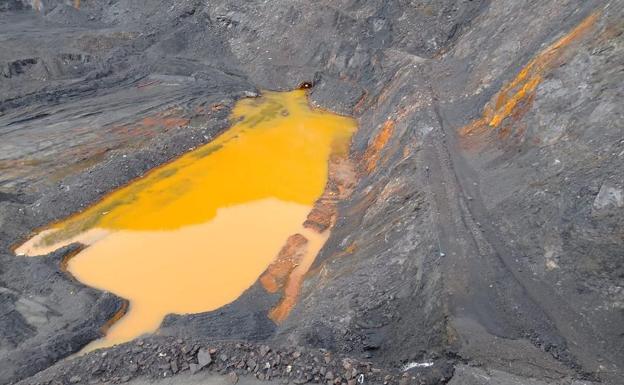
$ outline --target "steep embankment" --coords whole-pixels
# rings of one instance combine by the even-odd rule
[[[216,312],[166,318],[161,332],[175,337],[154,340],[155,352],[133,344],[69,363],[60,363],[26,382],[113,377],[172,374],[196,362],[197,349],[155,357],[197,339],[233,339],[326,349],[395,369],[408,362],[432,362],[433,366],[412,368],[402,380],[461,383],[564,383],[577,379],[617,383],[624,373],[622,283],[624,144],[622,120],[622,1],[442,1],[438,2],[274,1],[81,2],[80,9],[43,0],[41,13],[17,10],[23,2],[11,1],[1,15],[0,135],[2,139],[0,187],[0,382],[15,381],[41,371],[98,336],[98,330],[122,305],[120,299],[81,286],[60,272],[58,263],[69,250],[57,253],[56,258],[20,259],[13,256],[9,247],[34,229],[77,210],[152,167],[210,139],[227,125],[227,113],[235,100],[263,89],[293,89],[303,82],[314,82],[309,96],[318,106],[357,117],[360,126],[351,148],[359,179],[336,205],[325,197],[321,216],[335,217],[332,233],[304,283],[296,306],[283,323],[276,325],[266,316],[276,301],[257,283],[238,300]],[[272,375],[322,379],[312,350],[310,360],[291,350],[278,357],[289,357]],[[230,361],[240,373],[266,349],[232,345],[225,359],[207,367],[221,371]],[[341,377],[347,383],[352,369],[338,365]]]

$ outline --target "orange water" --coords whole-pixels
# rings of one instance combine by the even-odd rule
[[[69,261],[68,270],[79,280],[87,285],[112,292],[130,301],[129,312],[109,330],[105,338],[91,345],[91,349],[127,341],[142,334],[156,330],[167,313],[196,313],[215,309],[234,300],[262,274],[290,235],[300,231],[314,201],[321,195],[327,180],[329,155],[347,151],[349,139],[355,128],[354,120],[309,107],[304,90],[282,93],[268,92],[261,98],[241,100],[232,111],[233,127],[214,141],[154,170],[131,184],[114,192],[86,210],[42,232],[15,250],[19,255],[43,255],[75,241],[89,246]]]

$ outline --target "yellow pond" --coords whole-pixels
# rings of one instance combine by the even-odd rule
[[[68,261],[67,269],[79,280],[87,285],[112,292],[131,301],[128,313],[112,326],[104,339],[95,342],[89,349],[120,343],[156,329],[167,313],[194,313],[213,310],[234,300],[262,274],[290,235],[299,232],[315,236],[301,226],[315,201],[322,193],[327,179],[329,155],[347,152],[350,137],[355,128],[354,120],[309,108],[304,90],[283,93],[267,92],[263,97],[239,101],[232,112],[234,126],[215,140],[151,172],[125,187],[114,192],[84,211],[43,231],[17,249],[15,253],[29,256],[42,255],[76,241],[89,246]],[[316,253],[322,244],[318,239],[312,252]]]

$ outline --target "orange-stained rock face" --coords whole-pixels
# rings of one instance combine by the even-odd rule
[[[288,277],[305,256],[307,249],[308,239],[300,234],[290,236],[274,261],[269,266],[260,278],[261,283],[268,292],[273,293],[283,289],[286,284]]]
[[[465,138],[463,142],[465,147],[481,147],[483,143],[479,136],[496,132],[499,139],[506,139],[510,137],[517,121],[531,108],[537,87],[548,72],[562,61],[570,45],[578,41],[590,31],[598,19],[599,13],[593,13],[567,34],[541,52],[524,66],[512,81],[501,88],[484,107],[482,117],[459,129],[459,134]],[[526,126],[517,126],[516,135],[522,135]],[[469,137],[476,137],[472,141]]]
[[[287,318],[297,301],[304,279],[321,248],[329,237],[331,228],[335,223],[337,212],[337,204],[340,200],[348,198],[352,194],[357,182],[357,176],[354,163],[345,153],[332,155],[329,164],[329,174],[324,193],[316,202],[306,219],[301,230],[303,239],[291,237],[286,245],[282,250],[285,256],[284,261],[271,271],[271,267],[264,273],[262,282],[267,291],[274,292],[273,288],[278,287],[283,293],[282,297],[277,306],[270,311],[269,317],[276,322],[281,322]],[[275,279],[275,271],[285,274],[288,270],[286,284],[282,285],[283,279]],[[297,261],[291,265],[289,261]]]
[[[381,157],[382,152],[392,135],[394,131],[395,122],[392,120],[387,120],[379,132],[375,137],[372,142],[370,142],[364,154],[364,164],[366,171],[370,173],[370,172],[374,171]]]
[[[320,233],[328,229],[332,224],[336,211],[335,202],[328,199],[319,200],[313,207],[304,224],[306,228],[314,229],[316,231]]]
[[[334,223],[337,210],[337,202],[350,196],[357,183],[357,176],[353,162],[345,156],[332,156],[329,165],[329,176],[327,185],[323,194],[316,202],[304,223],[304,227],[312,229],[318,232],[322,232],[331,227]]]
[[[289,274],[285,285],[282,290],[282,296],[279,302],[269,313],[269,318],[278,323],[284,321],[288,316],[299,298],[300,290],[306,275],[315,259],[316,256],[327,240],[330,232],[327,231],[320,233],[310,229],[303,228],[301,232],[307,240],[307,244],[304,248],[303,256]]]

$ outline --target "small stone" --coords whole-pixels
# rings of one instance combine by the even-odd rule
[[[227,377],[228,383],[232,385],[236,384],[238,381],[238,375],[234,372],[230,372]]]
[[[347,381],[347,385],[356,385],[357,383],[358,382],[354,379],[351,379]]]
[[[224,362],[228,360],[228,356],[225,354],[221,354],[219,357],[221,361],[225,361]]]
[[[120,382],[125,383],[129,381],[130,381],[131,377],[128,375],[126,375],[121,377]]]
[[[97,366],[93,368],[91,372],[91,375],[97,375],[101,374],[105,371],[103,367],[101,366]]]
[[[327,371],[327,373],[325,375],[325,379],[330,380],[334,379],[334,375],[332,371]]]
[[[256,369],[257,365],[256,361],[252,359],[249,359],[246,364],[247,364],[247,367],[252,371],[254,371]]]
[[[137,372],[139,368],[137,364],[135,363],[133,363],[129,365],[129,370],[133,373]]]
[[[611,207],[616,208],[620,208],[624,207],[624,195],[623,190],[615,186],[603,184],[600,189],[598,194],[595,199],[593,203],[593,209],[600,210]]]
[[[179,370],[176,359],[171,362],[171,369],[174,374],[178,373]]]
[[[192,375],[200,371],[201,369],[199,365],[197,364],[192,363],[190,364],[189,365],[189,369]]]
[[[301,356],[301,352],[297,351],[296,351],[292,353],[292,357],[296,359],[300,357]]]
[[[80,383],[78,382],[82,381],[81,377],[79,376],[72,376],[69,380],[70,383],[73,384]]]
[[[263,357],[270,352],[271,348],[265,345],[262,345],[259,350],[260,356]]]
[[[212,358],[210,353],[207,349],[203,348],[198,351],[197,356],[198,363],[201,369],[207,366],[212,362]]]

